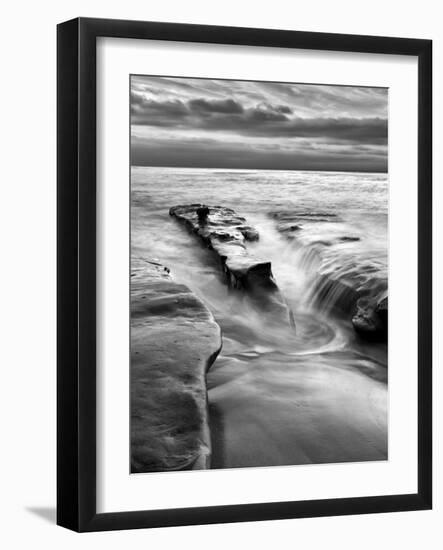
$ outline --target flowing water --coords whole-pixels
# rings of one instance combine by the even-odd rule
[[[224,346],[207,376],[212,443],[212,467],[217,468],[376,460],[387,459],[387,350],[385,344],[365,344],[356,336],[347,313],[334,307],[342,299],[342,281],[362,292],[379,298],[386,294],[388,181],[386,174],[161,168],[133,167],[131,179],[131,257],[154,258],[170,268],[173,278],[187,285],[206,302],[222,329]],[[260,232],[260,241],[247,245],[255,256],[272,262],[272,271],[279,287],[294,315],[297,330],[287,326],[277,327],[240,292],[229,290],[222,281],[217,257],[167,214],[171,205],[197,203],[232,207]],[[269,214],[280,210],[297,212],[306,216],[302,229],[291,240],[277,230],[277,222]],[[325,299],[319,302],[319,274],[338,282]]]

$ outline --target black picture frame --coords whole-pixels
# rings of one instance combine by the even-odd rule
[[[94,531],[293,518],[431,509],[432,503],[432,187],[432,44],[431,40],[334,34],[151,22],[79,18],[58,24],[57,163],[58,198],[57,285],[57,365],[57,524],[76,531]],[[96,206],[96,41],[98,37],[143,39],[351,52],[406,55],[418,57],[418,371],[418,490],[416,494],[383,495],[370,497],[234,505],[111,513],[96,513]]]

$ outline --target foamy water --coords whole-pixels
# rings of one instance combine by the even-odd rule
[[[365,345],[357,338],[346,315],[337,315],[329,303],[317,304],[314,299],[315,280],[322,273],[377,297],[386,293],[387,265],[387,222],[388,190],[386,174],[156,168],[133,167],[131,183],[131,252],[133,257],[155,258],[171,269],[171,275],[205,300],[223,330],[223,349],[208,374],[209,400],[213,441],[213,467],[259,466],[386,459],[387,453],[387,402],[386,345]],[[273,327],[242,293],[229,291],[221,279],[217,259],[167,213],[171,206],[196,202],[231,207],[259,230],[260,241],[248,244],[255,256],[271,261],[275,279],[294,314],[297,329]],[[277,231],[275,220],[268,215],[279,210],[331,214],[335,221],[305,222],[296,239],[290,240]]]

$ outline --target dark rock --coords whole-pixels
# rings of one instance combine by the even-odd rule
[[[187,469],[203,469],[209,467],[210,453],[210,441],[208,423],[206,381],[206,372],[215,359],[221,347],[221,334],[220,329],[206,305],[185,286],[177,283],[170,277],[168,269],[155,262],[132,259],[131,265],[131,375],[130,380],[131,402],[131,472],[148,472]]]
[[[388,319],[388,298],[386,295],[386,297],[379,301],[376,307],[376,312],[385,324],[387,327]]]
[[[362,299],[357,302],[357,311],[352,319],[352,323],[357,333],[365,339],[371,341],[378,341],[387,342],[388,332],[388,296],[377,302],[373,300]]]
[[[199,204],[173,206],[169,213],[199,237],[207,247],[215,252],[220,259],[226,282],[231,288],[240,289],[245,291],[256,300],[257,305],[266,310],[276,313],[278,318],[283,319],[293,325],[293,317],[277,286],[273,276],[270,262],[261,261],[254,257],[246,247],[245,242],[259,240],[258,230],[246,224],[246,219],[240,216],[232,209],[220,206],[208,206]],[[210,212],[205,215],[205,222],[201,223],[199,213],[205,208]]]
[[[334,238],[330,240],[321,240],[311,241],[311,244],[314,245],[331,246],[342,243],[349,242],[357,242],[361,240],[359,237],[349,236],[341,236],[343,237]]]
[[[205,206],[204,207],[198,208],[197,209],[197,215],[199,224],[202,225],[206,224],[208,215],[209,215],[209,208]]]
[[[257,230],[252,227],[248,226],[239,226],[238,228],[239,230],[243,235],[246,241],[258,241],[259,239],[259,234]]]
[[[338,239],[338,240],[342,242],[357,242],[361,240],[359,237],[349,236],[343,236]]]
[[[295,232],[297,232],[301,230],[303,226],[302,225],[294,224],[290,221],[288,222],[280,222],[277,227],[278,231],[285,234],[288,236],[287,234],[291,234]]]

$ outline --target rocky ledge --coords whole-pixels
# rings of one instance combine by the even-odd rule
[[[153,261],[132,259],[131,269],[131,473],[191,469],[204,469],[209,467],[210,453],[210,441],[208,423],[206,382],[206,373],[221,349],[221,331],[205,304],[184,285],[176,283],[170,276],[167,268]]]
[[[258,260],[246,247],[246,241],[256,241],[260,238],[257,230],[247,224],[246,219],[240,216],[232,209],[220,206],[208,206],[203,204],[176,205],[170,209],[169,213],[188,228],[192,233],[196,234],[207,247],[216,253],[220,260],[225,279],[229,287],[245,291],[255,300],[258,306],[272,313],[279,322],[283,320],[291,326],[295,326],[292,312],[288,307],[273,277],[271,262]]]

